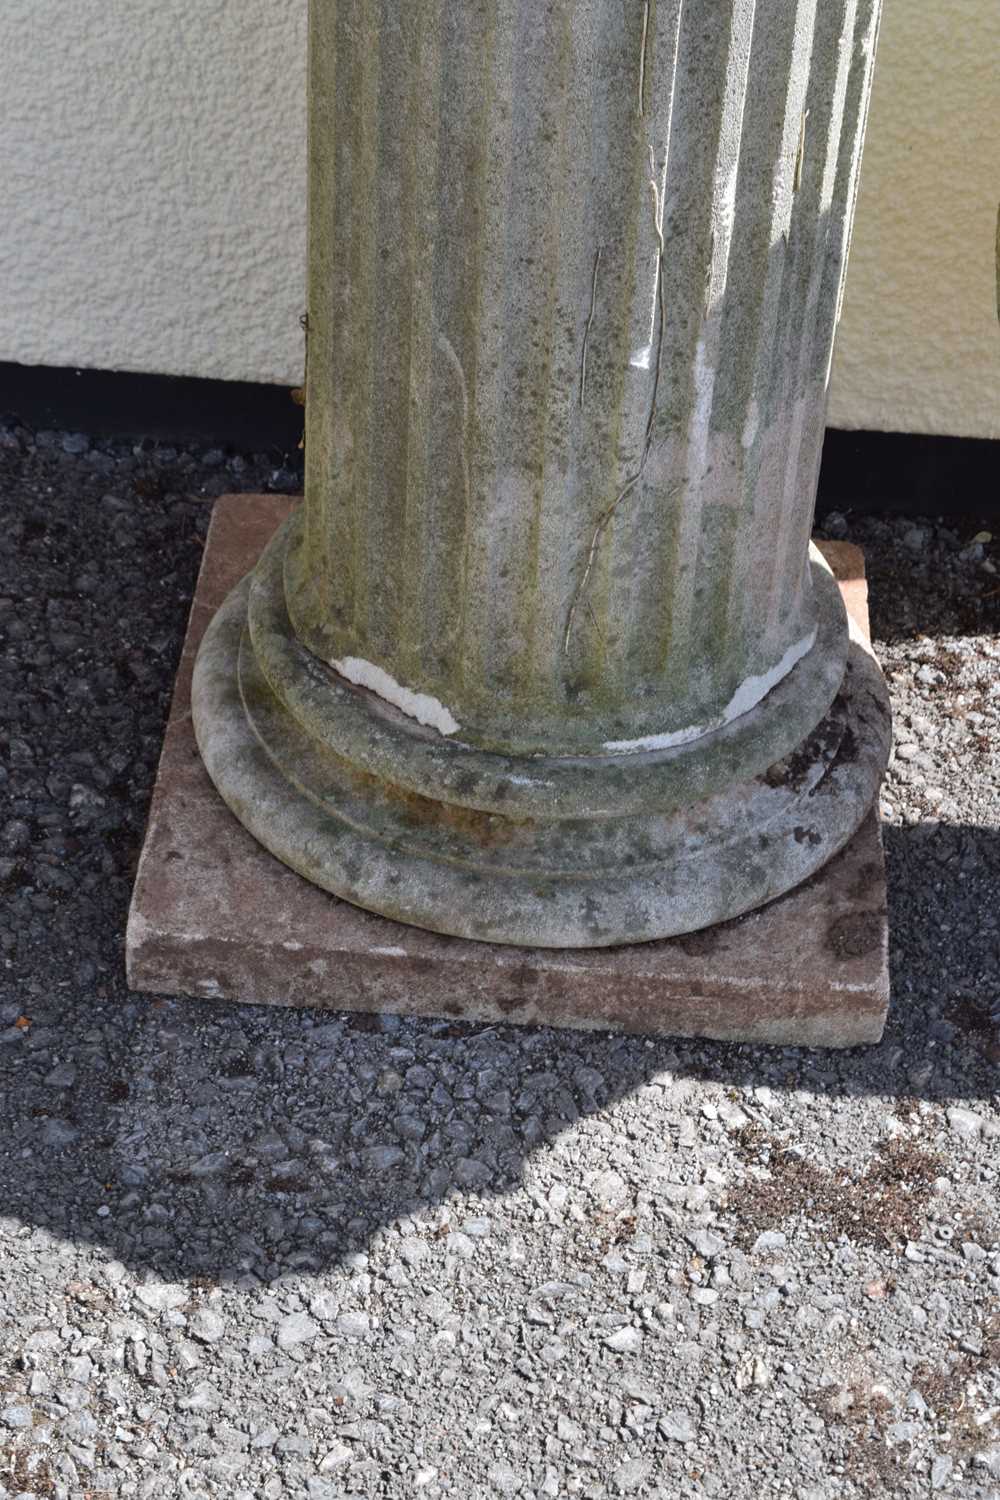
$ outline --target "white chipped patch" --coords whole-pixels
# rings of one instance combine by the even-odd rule
[[[778,663],[766,673],[748,678],[738,689],[721,715],[709,724],[663,734],[648,736],[636,740],[608,742],[603,747],[608,753],[623,754],[665,750],[688,744],[725,726],[748,713],[761,702],[813,647],[817,638],[817,631],[813,630],[807,637],[790,647]]]
[[[421,724],[433,728],[445,737],[455,734],[460,726],[448,709],[437,699],[430,695],[415,692],[399,683],[380,667],[358,658],[350,657],[330,663],[334,670],[351,682],[372,692]]]
[[[792,645],[777,664],[766,673],[747,679],[740,687],[730,702],[723,716],[723,721],[727,723],[742,716],[758,704],[794,667],[814,647],[818,631],[814,629],[807,637]]]

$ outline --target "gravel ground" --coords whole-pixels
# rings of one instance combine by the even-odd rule
[[[118,444],[0,427],[0,956],[0,1495],[300,1497],[724,1497],[947,1496],[978,1500],[1000,1496],[1000,943],[997,894],[1000,889],[1000,545],[975,539],[991,522],[827,517],[827,533],[860,541],[868,550],[877,641],[896,702],[898,745],[884,794],[890,867],[895,1008],[884,1044],[864,1052],[825,1054],[181,1003],[128,994],[121,971],[126,910],[176,657],[212,498],[227,489],[295,488],[298,476],[269,459]]]

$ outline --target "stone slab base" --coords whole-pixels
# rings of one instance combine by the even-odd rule
[[[228,811],[202,767],[190,721],[190,676],[201,635],[231,587],[250,569],[291,506],[284,496],[228,496],[216,505],[189,624],[129,919],[127,942],[128,979],[133,989],[244,1002],[617,1030],[787,1045],[846,1047],[880,1040],[889,1000],[885,866],[877,817],[873,813],[847,848],[808,883],[756,913],[685,937],[612,949],[564,950],[519,949],[440,936],[369,914],[314,887],[267,853]],[[863,559],[857,548],[836,543],[823,546],[859,633],[869,633]]]

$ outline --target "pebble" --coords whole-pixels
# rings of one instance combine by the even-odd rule
[[[947,1455],[938,1455],[932,1462],[930,1477],[932,1489],[942,1489],[949,1482],[954,1466],[953,1459]]]
[[[620,1329],[606,1338],[605,1343],[608,1348],[619,1353],[634,1353],[641,1349],[643,1340],[642,1332],[634,1327],[628,1326]]]
[[[688,1235],[688,1240],[698,1255],[707,1261],[711,1261],[721,1254],[725,1248],[726,1243],[723,1237],[717,1233],[709,1230],[698,1230]]]
[[[979,1115],[972,1111],[959,1107],[950,1107],[947,1111],[947,1119],[952,1130],[958,1135],[966,1139],[974,1139],[982,1134],[985,1122]]]
[[[642,1488],[648,1479],[652,1471],[653,1465],[651,1460],[642,1458],[633,1458],[622,1465],[613,1473],[612,1482],[616,1490],[621,1493],[631,1493]]]
[[[57,1148],[63,1148],[73,1144],[79,1139],[80,1130],[63,1119],[51,1118],[43,1122],[39,1135],[39,1139],[43,1145]]]
[[[137,1300],[151,1310],[160,1312],[183,1306],[190,1298],[190,1292],[185,1287],[159,1282],[148,1282],[136,1288],[134,1294]]]
[[[291,1313],[282,1318],[278,1325],[275,1337],[278,1347],[284,1350],[288,1350],[300,1344],[312,1341],[320,1331],[318,1325],[304,1313]]]
[[[335,1442],[327,1451],[320,1463],[319,1468],[322,1473],[330,1473],[350,1462],[353,1457],[353,1450],[345,1443]]]
[[[366,1337],[371,1331],[371,1319],[367,1313],[355,1311],[342,1313],[336,1320],[336,1331],[345,1338],[358,1339]],[[314,1332],[306,1336],[312,1337],[316,1331],[315,1325],[311,1325]]]
[[[13,818],[6,821],[0,829],[0,846],[12,853],[22,852],[29,847],[31,840],[31,829],[25,820],[18,818]]]
[[[667,1412],[659,1420],[659,1430],[666,1439],[682,1443],[691,1442],[697,1440],[697,1427],[689,1412],[682,1409],[675,1409]]]
[[[310,1298],[308,1305],[311,1316],[321,1322],[333,1322],[340,1314],[340,1303],[339,1298],[329,1291],[321,1291]]]
[[[520,1488],[522,1477],[519,1472],[506,1463],[495,1463],[489,1468],[487,1477],[492,1488],[500,1494],[514,1496]]]
[[[758,1235],[753,1245],[753,1254],[762,1254],[786,1248],[787,1243],[787,1236],[781,1231],[768,1230]]]
[[[216,1151],[202,1156],[190,1166],[190,1175],[195,1178],[204,1178],[218,1176],[231,1164],[228,1152],[222,1151]]]
[[[203,1411],[208,1412],[217,1410],[222,1404],[222,1398],[218,1390],[210,1383],[206,1381],[197,1384],[187,1397],[180,1399],[177,1404],[181,1410],[198,1412]]]
[[[400,1244],[399,1249],[400,1258],[408,1265],[413,1266],[418,1265],[430,1255],[430,1247],[425,1239],[414,1236],[403,1238]]]
[[[191,1335],[195,1340],[207,1344],[213,1344],[218,1342],[225,1336],[226,1324],[224,1318],[210,1308],[202,1306],[189,1321],[189,1328]]]
[[[77,1068],[71,1063],[66,1062],[58,1065],[47,1074],[43,1080],[46,1086],[59,1088],[73,1088],[77,1078]]]
[[[405,1161],[405,1153],[400,1147],[383,1145],[370,1148],[365,1153],[366,1161],[370,1169],[379,1172],[385,1172],[391,1170]]]
[[[621,1208],[628,1198],[628,1186],[619,1173],[609,1170],[596,1175],[591,1184],[590,1191],[600,1207],[607,1211]]]

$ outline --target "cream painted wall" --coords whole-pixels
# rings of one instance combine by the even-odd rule
[[[0,0],[0,360],[182,374],[293,384],[301,379],[303,301],[305,0]],[[835,369],[832,419],[837,425],[1000,436],[1000,329],[997,322],[995,241],[1000,185],[1000,3],[996,0],[887,0],[853,257]]]
[[[831,422],[837,426],[1000,437],[1000,330],[997,303],[997,230],[1000,199],[1000,0],[886,0],[854,241],[834,372]]]
[[[0,0],[0,360],[282,382],[301,375],[304,285],[305,0]]]

